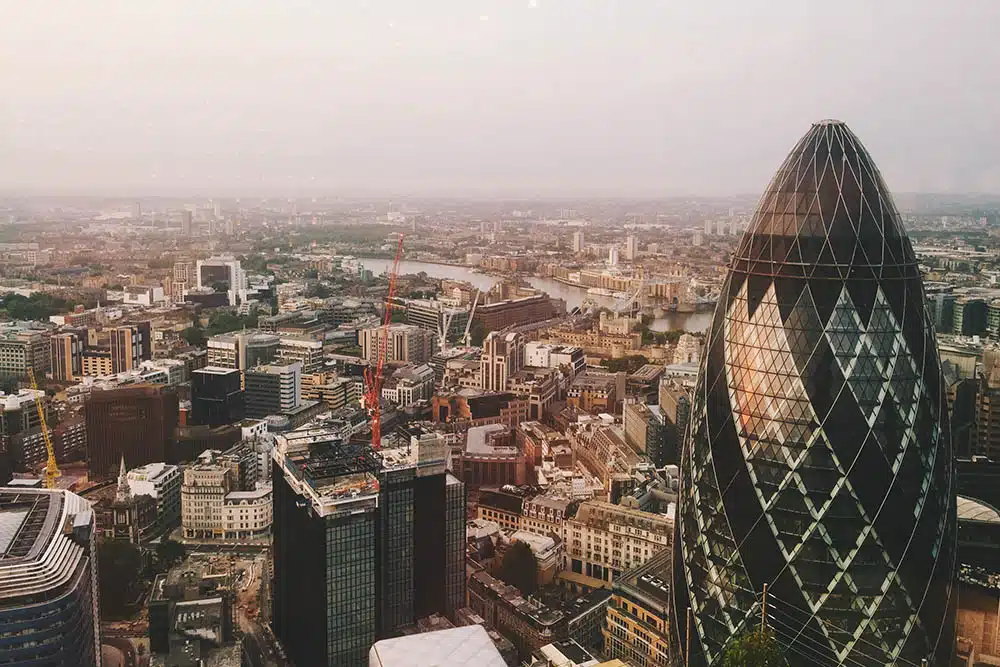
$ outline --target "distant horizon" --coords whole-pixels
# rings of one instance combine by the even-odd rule
[[[434,201],[447,200],[495,202],[500,201],[532,203],[617,201],[638,201],[647,202],[681,200],[734,200],[759,199],[762,192],[740,192],[712,194],[700,193],[656,194],[634,193],[609,194],[558,192],[551,193],[497,192],[493,194],[477,190],[448,192],[404,193],[375,189],[354,189],[342,192],[291,193],[287,191],[228,192],[196,191],[185,192],[171,191],[139,193],[108,188],[108,190],[73,191],[11,190],[0,189],[0,202],[6,199],[95,199],[118,200],[124,203],[146,200],[196,200],[201,203],[241,200],[259,201],[266,200],[304,201],[338,199],[370,202],[381,201],[388,203],[410,201]],[[1000,191],[893,191],[892,196],[897,199],[901,197],[939,198],[1000,199]]]

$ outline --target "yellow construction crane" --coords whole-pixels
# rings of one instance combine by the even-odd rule
[[[38,413],[41,431],[45,443],[47,454],[47,461],[44,473],[44,484],[45,488],[55,488],[56,484],[56,479],[62,475],[57,465],[54,449],[46,422],[44,406],[42,396],[44,395],[39,394],[33,368],[28,365],[28,375],[32,388],[35,392],[35,402]]]

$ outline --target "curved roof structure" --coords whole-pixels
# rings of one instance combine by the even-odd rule
[[[88,555],[87,548],[76,541],[63,528],[72,528],[79,514],[89,523],[91,519],[89,503],[77,495],[59,490],[19,489],[0,489],[0,608],[17,603],[19,598],[59,589],[77,576],[77,568]]]
[[[791,667],[823,665],[949,664],[954,632],[954,576],[957,534],[947,406],[938,355],[916,258],[883,178],[860,140],[840,121],[817,122],[795,145],[766,188],[751,223],[735,251],[708,336],[684,446],[675,549],[675,599],[677,618],[684,618],[689,607],[695,618],[690,665],[718,665],[730,639],[759,626],[762,610]]]
[[[1000,524],[1000,512],[996,509],[981,501],[966,497],[957,496],[957,517],[959,521],[971,521]]]

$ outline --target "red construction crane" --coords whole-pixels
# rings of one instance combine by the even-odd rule
[[[365,387],[364,402],[371,419],[372,443],[373,449],[379,451],[381,443],[380,414],[380,400],[383,381],[383,370],[387,355],[388,331],[391,320],[398,268],[403,249],[403,233],[399,237],[398,244],[392,268],[389,278],[389,287],[385,305],[384,321],[378,342],[378,355],[373,369],[371,365],[365,370]]]

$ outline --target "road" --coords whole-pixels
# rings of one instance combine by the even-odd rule
[[[248,657],[251,667],[288,667],[291,665],[275,652],[268,630],[255,619],[249,617],[241,610],[237,610],[237,622],[244,634],[244,652]]]

